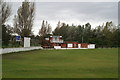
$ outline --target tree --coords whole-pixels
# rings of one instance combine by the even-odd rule
[[[45,29],[46,30],[45,33],[46,35],[51,33],[52,29],[50,25],[50,23],[49,25],[47,21],[46,20]]]
[[[69,25],[67,25],[64,23],[62,23],[61,26],[58,31],[60,33],[57,33],[58,36],[62,36],[65,41],[67,38],[68,29]]]
[[[92,33],[92,42],[96,44],[96,47],[103,47],[105,44],[105,35],[104,37],[102,26],[98,26],[93,30],[92,31],[93,35]]]
[[[4,33],[4,38],[2,34],[2,44],[6,46],[8,46],[9,42],[9,33],[7,33],[7,28],[5,26],[4,24],[2,27],[2,33]]]
[[[83,37],[84,33],[83,35],[84,28],[84,25],[80,26],[82,25],[78,25],[77,27],[76,38],[78,42],[82,43],[83,41]]]
[[[13,28],[11,26],[7,25],[2,25],[2,45],[4,46],[8,46],[8,45],[10,41],[9,41],[11,37],[11,35],[13,32]]]
[[[120,23],[118,26],[118,29],[116,30],[117,34],[116,35],[117,39],[117,43],[115,43],[119,45],[117,46],[120,47],[120,36],[119,38],[120,32]]]
[[[45,24],[45,21],[43,20],[41,28],[39,31],[39,35],[41,36],[45,36],[47,34],[46,31],[47,33],[47,28]]]
[[[46,23],[43,19],[42,23],[41,28],[39,31],[40,39],[40,43],[42,46],[47,43],[45,39],[45,37],[49,37],[51,34],[52,29],[50,25],[51,24],[48,24],[47,20]]]
[[[4,2],[1,0],[0,2],[0,6],[2,11],[0,11],[0,20],[2,21],[2,25],[7,21],[10,16],[11,12],[11,7],[5,2]]]
[[[50,25],[51,24],[48,24],[47,20],[45,24],[45,21],[43,20],[41,28],[39,31],[39,35],[43,37],[44,37],[49,34],[51,34],[52,29]]]
[[[59,21],[56,28],[53,32],[53,35],[59,35],[59,30],[61,26],[61,25],[60,21]]]
[[[47,29],[47,34],[51,34],[52,30],[51,26],[50,25],[49,23]]]
[[[96,44],[96,47],[116,47],[120,46],[120,36],[119,38],[120,32],[120,24],[117,26],[114,25],[112,21],[108,22],[107,22],[101,26],[102,25],[100,25],[93,29],[91,29],[91,27],[90,23],[86,23],[85,25],[81,25],[75,26],[76,25],[69,26],[68,24],[66,25],[65,23],[61,23],[63,24],[59,27],[58,25],[56,28],[53,32],[53,35],[63,36],[64,41],[78,41],[80,43],[89,43]]]
[[[10,17],[10,14],[11,14],[11,7],[6,2],[3,2],[2,0],[0,1],[0,7],[1,7],[1,10],[0,10],[0,34],[2,34],[2,35],[0,35],[0,38],[2,38],[2,39],[0,39],[0,44],[1,44],[1,40],[3,45],[8,46],[9,43],[9,38],[10,38],[10,30],[8,28],[10,28],[10,26],[7,25],[6,27],[5,23],[8,19]],[[1,37],[2,36],[2,37]]]
[[[20,6],[17,12],[17,15],[15,15],[14,20],[14,28],[15,32],[23,37],[32,35],[33,34],[32,31],[33,24],[35,11],[35,7],[34,2],[27,2],[27,0],[23,1],[25,2],[22,2],[22,6]]]
[[[112,46],[113,42],[112,44],[112,37],[113,39],[112,35],[113,37],[112,30],[112,26],[111,28],[112,22],[106,22],[106,23],[103,29],[103,34],[105,37],[105,41],[104,39],[105,43],[103,43],[107,46],[105,47],[110,46],[108,47]]]
[[[65,32],[66,36],[66,39],[64,40],[69,41],[76,41],[77,39],[77,28],[76,25],[75,27],[73,23],[72,26],[67,25],[66,34]]]
[[[91,27],[90,23],[86,23],[85,26],[84,30],[83,37],[85,43],[90,43],[91,41]]]

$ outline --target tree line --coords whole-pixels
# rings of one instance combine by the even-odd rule
[[[61,36],[62,36],[64,41],[75,41],[81,43],[87,43],[96,44],[97,47],[118,47],[120,44],[120,40],[119,36],[120,32],[120,25],[114,25],[113,21],[107,22],[101,26],[97,26],[96,28],[92,28],[91,24],[89,23],[87,23],[83,25],[73,25],[75,24],[70,25],[65,23],[62,23],[59,21],[54,31],[52,31],[52,27],[49,23],[48,21],[43,20],[41,27],[37,36],[35,36],[32,30],[33,28],[34,19],[35,11],[35,3],[33,2],[29,2],[26,0],[25,0],[19,8],[18,7],[17,13],[14,17],[14,26],[12,27],[9,25],[5,24],[11,15],[11,11],[12,11],[11,7],[5,2],[4,1],[0,1],[0,6],[2,7],[2,11],[0,11],[0,16],[2,16],[0,20],[1,20],[2,23],[1,23],[2,35],[2,42],[3,46],[8,46],[12,45],[13,47],[17,45],[17,46],[22,45],[23,45],[23,37],[30,37],[31,39],[31,45],[36,46],[43,45],[45,42],[45,37],[49,37],[50,35]],[[16,42],[15,38],[16,37],[12,35],[15,34],[15,33],[21,36],[22,40],[20,43]]]
[[[60,23],[60,21],[59,21],[56,28],[55,29],[52,33],[53,34],[50,34],[44,33],[44,36],[41,37],[45,37],[43,38],[48,37],[48,35],[58,36],[62,36],[64,41],[69,41],[83,43],[96,44],[96,47],[119,47],[120,45],[120,36],[119,38],[120,32],[120,25],[116,25],[118,26],[114,25],[114,23],[112,21],[104,23],[101,27],[100,25],[95,28],[92,28],[91,24],[89,23],[84,24],[86,25],[73,25],[75,24],[70,25],[65,23]],[[44,40],[42,43],[45,42]],[[42,30],[41,28],[40,32]],[[41,34],[43,34],[42,32]]]
[[[120,25],[116,26],[114,25],[112,21],[108,22],[107,22],[101,26],[97,26],[96,28],[91,28],[91,24],[89,23],[84,24],[86,25],[79,25],[75,26],[74,24],[72,25],[67,24],[58,22],[58,26],[56,28],[53,32],[53,35],[60,35],[64,37],[62,38],[66,41],[75,41],[81,43],[85,43],[96,44],[96,47],[116,47],[120,46],[120,36],[119,38],[120,32]]]

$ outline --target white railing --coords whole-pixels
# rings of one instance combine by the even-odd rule
[[[14,52],[27,51],[38,49],[44,49],[40,46],[36,47],[32,47],[22,48],[2,48],[4,49],[0,48],[0,54],[10,53]]]

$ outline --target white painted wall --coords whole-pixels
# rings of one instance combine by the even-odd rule
[[[26,37],[24,37],[24,47],[30,47],[30,38]]]
[[[61,49],[61,46],[54,46],[55,49]]]
[[[69,48],[73,47],[74,46],[70,43],[68,43],[67,46]]]
[[[88,47],[90,49],[94,49],[95,48],[95,44],[89,44]]]
[[[81,44],[78,44],[78,48],[81,48]]]

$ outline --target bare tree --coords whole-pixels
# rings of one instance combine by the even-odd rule
[[[51,33],[52,29],[50,25],[51,24],[48,24],[47,20],[46,22],[43,20],[41,28],[39,31],[39,35],[43,37],[47,36],[46,35]]]
[[[43,20],[41,28],[39,31],[39,35],[42,36],[44,36],[46,34],[46,30],[45,21]]]
[[[47,34],[51,34],[52,30],[52,28],[49,23],[47,29]]]
[[[2,25],[5,23],[10,16],[11,12],[11,7],[5,2],[4,2],[1,0],[0,3],[1,10],[0,11],[0,19],[2,23]]]

